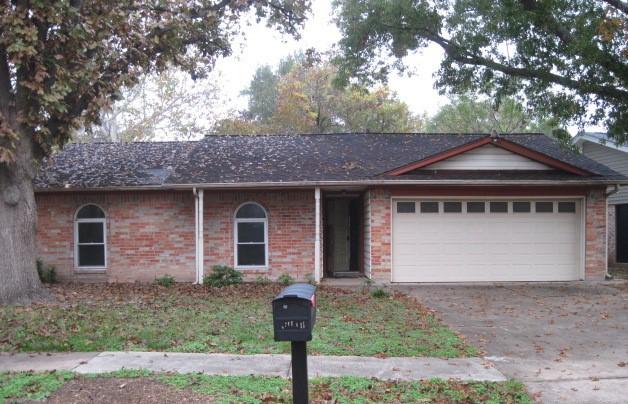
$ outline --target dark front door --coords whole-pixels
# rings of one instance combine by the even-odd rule
[[[362,209],[360,197],[327,197],[325,202],[324,211],[325,230],[323,244],[325,248],[325,270],[327,275],[338,277],[359,275],[361,271],[361,244],[363,240],[361,236]]]
[[[628,263],[628,204],[622,204],[620,205],[616,205],[616,241],[617,261],[623,263]]]

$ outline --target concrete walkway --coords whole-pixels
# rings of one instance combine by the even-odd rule
[[[86,374],[106,373],[123,369],[145,369],[156,372],[169,372],[188,373],[199,372],[211,375],[254,375],[290,377],[290,355],[244,355],[152,352],[103,352],[101,353],[0,354],[0,371],[41,371],[66,370]],[[447,359],[431,358],[381,358],[349,356],[308,356],[309,377],[334,376],[359,376],[393,380],[419,380],[432,378],[455,379],[470,381],[505,381],[506,377],[488,362],[480,358]]]

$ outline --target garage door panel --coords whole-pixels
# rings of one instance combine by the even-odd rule
[[[510,202],[509,213],[468,213],[443,213],[441,204],[439,213],[423,213],[399,214],[393,209],[393,282],[453,282],[476,281],[555,281],[580,279],[581,238],[581,217],[580,202],[576,201],[576,213],[538,213],[534,212],[514,213]],[[417,207],[421,201],[416,199]]]

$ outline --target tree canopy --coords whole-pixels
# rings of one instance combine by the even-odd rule
[[[249,108],[237,116],[219,121],[213,133],[243,134],[288,133],[385,132],[407,132],[420,130],[422,122],[420,118],[411,113],[407,105],[398,99],[397,95],[385,86],[379,86],[373,89],[360,86],[352,86],[340,89],[332,84],[338,70],[331,63],[310,55],[293,57],[280,63],[277,69],[273,71],[269,66],[262,66],[258,69],[248,89],[243,93],[249,96]]]
[[[537,0],[491,1],[461,0],[448,1],[366,0],[335,0],[336,20],[342,32],[339,59],[339,83],[346,84],[355,80],[368,83],[385,79],[393,68],[403,69],[405,56],[430,44],[440,45],[445,54],[436,78],[436,86],[445,94],[485,94],[498,101],[505,97],[515,97],[526,102],[527,107],[545,115],[556,117],[563,123],[604,124],[615,139],[621,142],[628,141],[628,44],[626,40],[628,7],[625,2],[612,0],[572,0],[550,1]]]
[[[474,100],[467,96],[462,96],[454,99],[448,104],[444,105],[436,114],[427,120],[426,131],[430,132],[457,133],[489,133],[493,132],[502,133],[535,132],[541,132],[551,134],[552,130],[557,129],[555,124],[552,120],[533,117],[527,112],[519,102],[510,98],[503,99],[498,107],[488,100]]]
[[[309,6],[309,0],[262,0],[253,2],[198,0],[143,1],[129,0],[121,2],[79,0],[63,1],[8,1],[4,2],[0,17],[2,29],[0,36],[0,102],[3,107],[0,131],[0,163],[12,161],[21,129],[26,130],[40,152],[47,153],[53,145],[60,145],[69,140],[70,133],[82,125],[98,122],[102,108],[117,98],[119,88],[136,85],[143,75],[174,65],[190,73],[193,78],[204,76],[218,58],[230,54],[230,41],[238,32],[238,18],[250,11],[281,31],[294,34],[302,23]],[[14,125],[13,116],[19,116],[20,131]]]

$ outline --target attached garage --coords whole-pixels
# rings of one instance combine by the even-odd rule
[[[394,199],[392,213],[392,282],[460,282],[503,281],[563,281],[584,279],[583,207],[581,199],[560,199],[530,198],[506,199]]]

